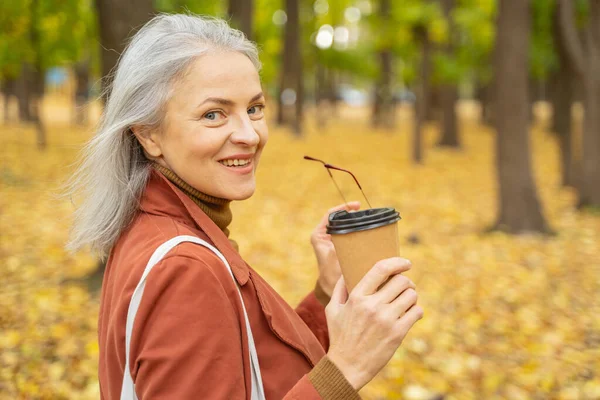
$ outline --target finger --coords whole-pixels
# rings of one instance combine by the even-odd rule
[[[419,320],[423,318],[424,312],[422,308],[417,305],[413,305],[396,323],[395,330],[395,334],[398,339],[402,340],[406,336],[408,332],[415,323]]]
[[[348,295],[347,289],[345,283],[343,276],[338,279],[338,280],[333,290],[331,297],[330,304],[343,304],[347,301]]]
[[[407,313],[407,311],[417,303],[418,297],[417,293],[414,289],[410,288],[406,290],[391,303],[390,304],[390,308],[397,320]]]
[[[347,210],[358,210],[360,207],[360,202],[358,201],[351,201],[346,204],[346,203],[338,205],[328,210],[327,216],[333,212],[346,209]]]
[[[407,277],[401,274],[397,274],[390,278],[377,292],[374,296],[378,298],[379,302],[384,304],[391,303],[406,290],[410,288],[416,289],[416,285]]]
[[[328,223],[330,214],[336,211],[343,210],[359,210],[360,208],[360,202],[358,201],[351,201],[351,202],[338,205],[328,210],[329,211],[325,214],[320,222],[319,226],[326,226]]]
[[[363,295],[371,295],[376,292],[379,287],[391,276],[408,271],[411,267],[410,261],[406,259],[398,257],[394,257],[379,261],[372,267],[356,286],[354,290]]]

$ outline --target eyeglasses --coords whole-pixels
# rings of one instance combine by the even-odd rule
[[[351,175],[356,183],[366,201],[370,208],[373,208],[370,203],[363,190],[358,180],[352,172],[348,170],[326,163],[324,161],[305,155],[304,159],[312,161],[316,161],[322,163],[332,180],[344,202],[347,204],[347,201],[332,175],[331,169],[345,172]]]

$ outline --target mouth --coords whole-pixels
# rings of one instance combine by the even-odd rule
[[[248,155],[237,155],[230,158],[224,159],[218,161],[219,163],[229,170],[233,172],[244,174],[251,172],[253,169],[254,162],[253,157],[253,153]]]

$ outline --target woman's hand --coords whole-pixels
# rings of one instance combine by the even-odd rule
[[[330,338],[329,358],[340,370],[355,389],[359,390],[375,376],[389,361],[413,325],[423,317],[423,309],[416,304],[417,298],[414,282],[400,274],[410,269],[411,265],[408,260],[396,257],[383,260],[377,263],[348,295],[343,278],[338,281],[331,299],[326,308],[326,314]]]
[[[326,227],[328,223],[328,217],[332,212],[340,210],[360,210],[360,202],[354,201],[346,204],[339,205],[331,209],[327,212],[314,230],[311,236],[311,241],[317,260],[319,271],[319,283],[324,292],[331,297],[334,288],[341,275],[341,270],[334,246],[331,240],[331,235],[326,233]]]

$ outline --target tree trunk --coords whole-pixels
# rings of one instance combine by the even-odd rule
[[[535,105],[539,102],[544,100],[544,96],[543,89],[544,83],[538,80],[530,73],[528,82],[529,86],[528,92],[529,94],[529,105],[528,109],[529,115],[529,121],[532,125],[536,122],[535,117]]]
[[[530,159],[528,125],[528,57],[531,13],[529,1],[521,0],[504,0],[499,2],[495,62],[495,108],[496,114],[495,123],[497,131],[497,160],[499,187],[499,215],[495,228],[513,233],[530,232],[548,232],[549,230],[543,217],[530,165]]]
[[[480,104],[481,110],[481,123],[488,125],[493,125],[494,121],[493,116],[493,101],[494,103],[493,95],[492,84],[485,84],[479,83],[477,87],[476,94],[477,99]]]
[[[553,111],[552,130],[555,134],[559,144],[561,171],[561,181],[563,186],[574,186],[573,165],[572,136],[571,132],[572,128],[571,122],[572,118],[571,112],[574,95],[574,88],[572,87],[575,81],[573,78],[575,72],[570,64],[564,43],[559,32],[560,27],[559,22],[558,8],[556,8],[554,18],[553,39],[559,62],[559,67],[552,75],[549,80],[549,95]]]
[[[580,189],[579,208],[590,206],[600,208],[600,81],[600,60],[597,60],[596,65],[590,67],[591,72],[589,78],[585,80],[584,87],[584,108],[582,166],[582,181]],[[600,25],[600,20],[595,23]]]
[[[303,102],[302,54],[300,40],[299,0],[286,0],[286,12],[288,17],[285,28],[280,77],[277,120],[278,124],[287,124],[293,128],[296,135],[301,135],[302,126]],[[286,103],[283,101],[284,93],[292,93],[291,100]],[[291,116],[293,110],[294,117],[292,119]]]
[[[47,146],[46,131],[43,121],[42,114],[42,104],[45,91],[45,74],[38,63],[38,69],[33,73],[34,93],[34,98],[31,104],[33,122],[36,129],[36,139],[37,145],[40,150],[44,150]]]
[[[385,50],[379,53],[381,70],[380,71],[381,76],[375,86],[374,101],[372,119],[372,123],[374,127],[383,127],[388,129],[392,129],[394,125],[393,114],[394,103],[391,80],[392,80],[392,54],[390,50]]]
[[[295,134],[298,136],[302,135],[303,129],[303,113],[304,99],[303,64],[300,62],[298,62],[296,67],[297,91],[297,96],[295,106],[295,111],[296,113],[293,126]],[[296,41],[299,42],[299,37]],[[300,48],[298,50],[300,53]]]
[[[455,106],[458,101],[458,89],[454,86],[445,86],[441,92],[443,122],[442,127],[442,135],[437,145],[440,146],[459,148],[460,144],[458,132],[458,123]]]
[[[4,123],[7,124],[11,122],[12,120],[10,113],[10,102],[12,98],[16,98],[16,90],[17,80],[10,78],[6,78],[3,83],[2,87],[2,91],[4,99]]]
[[[412,154],[414,162],[420,164],[423,162],[423,130],[426,119],[428,104],[428,99],[431,62],[431,45],[426,32],[425,28],[419,28],[417,35],[422,47],[419,78],[415,88],[416,101],[415,102],[415,113],[413,135],[413,149]]]
[[[331,108],[331,113],[330,111],[331,116],[336,117],[338,116],[338,97],[337,88],[338,80],[337,76],[336,71],[332,70],[333,69],[326,68],[325,73],[326,71],[326,81],[325,79],[326,84],[327,96],[329,104]]]
[[[572,151],[571,120],[571,114],[572,98],[571,87],[572,77],[567,68],[561,66],[559,70],[551,77],[550,94],[550,100],[552,104],[553,115],[552,126],[552,130],[558,141],[560,154],[561,174],[561,183],[565,186],[573,186],[572,165],[573,149]]]
[[[143,26],[146,22],[152,18],[154,10],[152,0],[130,0],[126,1],[118,0],[95,0],[97,9],[99,33],[102,50],[102,60],[101,64],[103,77],[102,82],[103,100],[107,100],[109,93],[109,89],[111,84],[110,73],[116,65],[119,57],[125,48],[127,38],[131,36],[135,31]]]
[[[440,116],[442,112],[442,88],[437,85],[429,85],[427,96],[427,108],[425,118],[426,122],[433,122],[438,121]]]
[[[229,0],[228,13],[232,20],[233,26],[241,30],[245,34],[248,39],[253,40],[253,22],[254,0]]]
[[[316,122],[319,129],[325,128],[327,120],[326,115],[326,111],[323,102],[326,98],[325,67],[319,62],[316,63],[315,86],[315,108]]]
[[[600,1],[590,1],[589,19],[581,34],[577,31],[573,2],[568,0],[559,0],[560,33],[569,59],[582,85],[584,112],[583,126],[581,182],[579,189],[579,207],[600,207]]]
[[[389,48],[384,48],[379,52],[380,66],[380,75],[375,86],[374,101],[372,115],[372,125],[376,127],[384,127],[388,129],[392,129],[394,125],[394,115],[393,108],[395,107],[392,89],[393,64],[393,54]],[[388,23],[391,13],[391,4],[390,0],[380,0],[380,17],[384,23]]]
[[[446,84],[440,90],[440,96],[442,116],[442,127],[441,137],[437,145],[457,148],[460,147],[458,132],[458,123],[455,108],[458,99],[458,89],[456,85]],[[444,13],[449,25],[449,35],[450,39],[448,45],[445,46],[444,51],[449,57],[453,53],[454,27],[451,16],[451,12],[454,6],[454,0],[442,0],[442,5]]]
[[[15,93],[17,98],[19,118],[21,122],[31,122],[33,119],[31,115],[31,101],[32,96],[31,79],[31,68],[27,63],[22,63],[21,68],[21,72],[15,84]]]
[[[74,117],[73,122],[78,125],[83,125],[87,123],[87,114],[86,110],[89,94],[90,60],[86,59],[78,63],[72,68],[75,76],[74,108]]]
[[[31,88],[30,109],[32,120],[36,129],[36,137],[37,145],[40,150],[44,150],[47,146],[46,133],[42,118],[42,103],[45,92],[45,70],[42,61],[42,49],[39,29],[40,25],[39,16],[39,0],[32,0],[30,5],[31,15],[30,38],[34,56],[33,69],[31,75]]]

